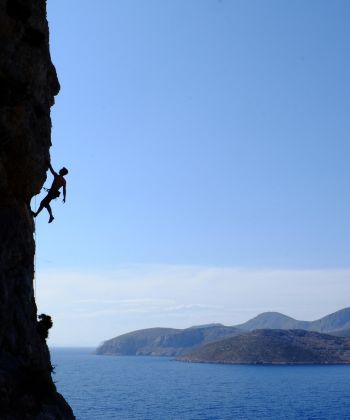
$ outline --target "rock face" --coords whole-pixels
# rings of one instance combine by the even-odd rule
[[[237,336],[203,346],[191,353],[179,357],[178,360],[192,362],[242,364],[350,364],[350,338],[341,337],[302,330],[291,330],[265,329],[241,334]]]
[[[49,50],[49,38],[45,0],[0,0],[0,419],[74,419],[73,413],[61,395],[57,393],[51,377],[52,368],[48,349],[43,335],[38,327],[36,306],[33,291],[34,260],[35,244],[33,239],[34,227],[29,207],[30,199],[39,192],[46,178],[46,172],[48,167],[51,130],[50,109],[59,90],[59,84],[54,66],[51,62]]]

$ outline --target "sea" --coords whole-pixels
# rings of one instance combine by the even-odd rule
[[[305,365],[295,366],[289,365],[279,366],[243,365],[197,364],[178,362],[171,358],[134,356],[98,356],[93,354],[93,349],[79,348],[53,348],[51,352],[52,362],[55,368],[53,377],[59,392],[63,395],[73,409],[75,415],[78,420],[165,420],[172,419],[176,420],[263,419],[318,419],[341,420],[350,419],[350,366],[340,365]]]

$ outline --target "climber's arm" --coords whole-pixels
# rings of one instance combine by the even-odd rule
[[[53,176],[57,176],[58,175],[54,170],[52,167],[51,163],[48,163],[50,172],[51,172]]]
[[[66,199],[66,184],[64,184],[63,187],[63,203],[65,203]]]

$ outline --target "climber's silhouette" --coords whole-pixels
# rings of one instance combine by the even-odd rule
[[[51,172],[54,177],[53,183],[48,191],[48,193],[41,202],[39,207],[37,211],[32,213],[35,218],[45,207],[48,211],[50,216],[48,223],[51,223],[54,219],[51,208],[50,203],[52,200],[57,198],[61,195],[59,190],[63,187],[63,201],[65,204],[66,198],[66,181],[64,176],[68,174],[68,171],[64,166],[57,174],[53,169],[49,162],[49,168]]]

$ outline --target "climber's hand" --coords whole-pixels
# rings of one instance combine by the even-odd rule
[[[66,201],[66,199],[64,197],[62,201],[64,204]]]

